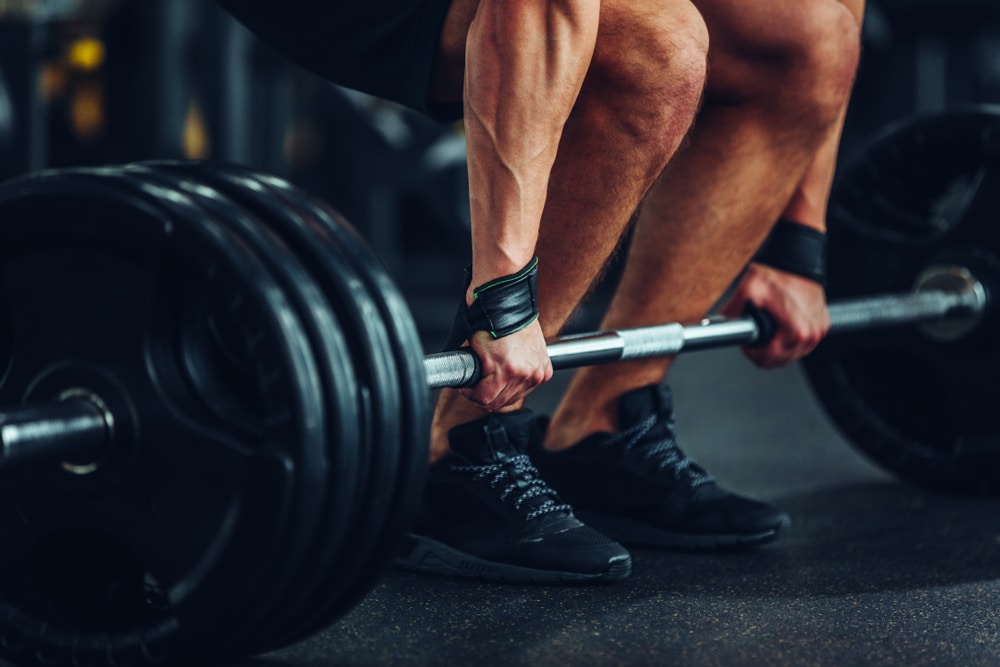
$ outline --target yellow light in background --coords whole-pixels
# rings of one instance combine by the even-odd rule
[[[66,60],[69,66],[82,71],[95,71],[103,65],[106,53],[104,43],[95,37],[81,37],[71,43],[67,51]]]
[[[207,127],[203,114],[196,100],[192,100],[189,105],[185,119],[182,138],[182,150],[187,159],[203,159],[209,157],[210,143]]]
[[[72,97],[69,110],[72,126],[75,134],[81,142],[87,143],[95,141],[102,135],[105,128],[105,120],[104,103],[102,86],[97,83],[87,83],[77,87]]]

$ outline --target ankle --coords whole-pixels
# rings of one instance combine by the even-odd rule
[[[447,431],[432,425],[431,434],[429,456],[429,463],[432,464],[444,457],[451,451]]]
[[[445,389],[440,393],[434,412],[431,428],[431,436],[429,460],[432,464],[450,452],[449,433],[456,426],[476,420],[488,414],[463,397],[457,390]]]
[[[564,414],[560,411],[554,415],[546,431],[543,441],[543,448],[552,452],[562,451],[571,447],[590,435],[600,432],[614,432],[618,426],[609,414],[597,411],[589,412],[576,418]]]
[[[596,366],[580,369],[574,377],[560,405],[551,418],[543,443],[544,450],[559,451],[569,448],[594,433],[617,433],[620,429],[620,402],[623,396],[634,390],[661,383],[669,365],[669,359],[658,359],[627,362],[606,366]]]

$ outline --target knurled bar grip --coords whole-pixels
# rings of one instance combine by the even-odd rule
[[[659,356],[675,355],[684,352],[757,342],[761,334],[759,324],[751,317],[727,319],[714,316],[692,326],[675,323],[646,327],[574,335],[558,338],[548,345],[549,355],[555,370]],[[832,334],[886,326],[916,323],[952,317],[970,317],[980,314],[986,307],[987,300],[981,286],[977,283],[957,290],[938,289],[839,301],[828,305]],[[429,389],[468,387],[477,383],[481,375],[478,358],[467,347],[460,350],[425,356],[424,363]]]

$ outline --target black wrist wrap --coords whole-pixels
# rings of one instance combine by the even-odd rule
[[[778,221],[757,253],[753,261],[812,280],[825,287],[826,281],[826,235],[818,230],[796,222],[782,219]]]
[[[517,273],[492,280],[474,289],[474,300],[471,306],[466,306],[464,292],[448,339],[445,345],[445,351],[458,349],[475,331],[486,331],[495,339],[504,337],[520,331],[535,321],[539,315],[537,303],[537,269],[538,261],[537,256]],[[471,283],[471,266],[467,271],[465,286],[466,290]]]

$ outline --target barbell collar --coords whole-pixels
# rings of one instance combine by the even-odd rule
[[[728,318],[713,316],[693,325],[674,323],[645,327],[578,334],[558,338],[547,346],[554,370],[679,354],[684,352],[756,343],[761,335],[761,327],[752,317]],[[970,279],[956,282],[943,289],[935,287],[905,293],[846,300],[830,304],[831,333],[836,333],[946,319],[964,320],[978,317],[987,307],[987,294],[981,283],[962,267],[940,267],[940,271],[961,271]],[[424,360],[428,387],[432,389],[469,387],[481,379],[480,361],[470,349],[428,355]]]
[[[30,404],[0,411],[0,471],[20,465],[54,463],[75,474],[85,474],[96,469],[96,463],[105,453],[111,438],[112,421],[99,402],[74,394],[64,399],[46,403]]]

